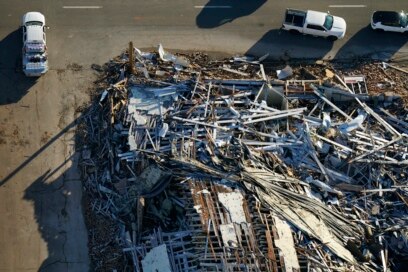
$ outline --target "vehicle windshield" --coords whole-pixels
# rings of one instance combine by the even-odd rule
[[[331,30],[331,29],[333,25],[333,16],[329,15],[326,15],[325,22],[324,21],[324,26],[327,30]]]
[[[403,12],[401,12],[400,15],[400,25],[403,27],[407,27],[408,23],[408,21],[407,14]]]
[[[26,53],[26,57],[28,61],[29,62],[36,63],[43,62],[47,61],[47,55],[45,54],[32,53],[28,53],[27,55]]]
[[[33,26],[37,25],[38,26],[42,26],[43,25],[42,22],[38,21],[29,21],[31,22],[27,22],[26,25],[27,26]]]

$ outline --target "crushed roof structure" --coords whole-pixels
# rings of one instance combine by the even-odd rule
[[[174,55],[159,46],[158,53],[145,53],[131,46],[129,50],[105,65],[94,102],[83,114],[78,130],[81,140],[83,180],[87,195],[86,199],[91,258],[97,271],[333,271],[401,271],[408,259],[408,181],[407,176],[408,154],[408,115],[405,108],[407,73],[404,69],[385,63],[366,64],[385,73],[397,73],[399,77],[374,79],[378,74],[349,74],[330,64],[319,64],[297,68],[282,66],[276,75],[259,60],[243,57],[211,62],[204,54]]]

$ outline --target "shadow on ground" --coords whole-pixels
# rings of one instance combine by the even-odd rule
[[[74,121],[69,124],[58,133],[52,137],[49,141],[40,148],[29,157],[0,181],[0,186],[2,186],[5,184],[23,169],[36,158],[50,146],[61,137],[71,129],[73,129],[77,123],[80,119],[79,117],[78,119]]]
[[[303,58],[307,59],[314,58],[322,58],[331,50],[334,43],[323,38],[297,34],[292,34],[286,31],[278,29],[272,29],[263,35],[263,37],[250,48],[244,55],[259,57],[269,54],[269,57],[274,59],[285,58]]]
[[[407,44],[408,40],[408,34],[395,33],[391,32],[377,32],[371,29],[370,24],[360,30],[345,43],[336,54],[335,59],[351,59],[361,57],[368,57],[377,60],[382,60],[386,61],[391,59],[394,55],[398,51]],[[361,56],[357,53],[363,51],[367,51],[372,52],[365,56]]]
[[[27,78],[22,72],[22,63],[21,59],[22,55],[22,33],[21,29],[17,29],[5,37],[0,42],[0,105],[15,103],[21,99],[36,82],[36,78]]]
[[[73,178],[69,172],[76,169],[69,168],[60,176],[54,180],[53,175],[56,173],[68,163],[75,162],[75,155],[72,155],[57,167],[53,170],[49,170],[35,180],[25,191],[24,200],[32,202],[34,207],[34,218],[38,226],[38,230],[41,234],[42,239],[46,242],[47,246],[48,257],[41,264],[39,271],[44,272],[59,271],[63,272],[74,271],[86,271],[88,267],[88,260],[86,247],[87,239],[87,234],[85,229],[81,211],[81,192],[82,188],[80,178]]]
[[[41,234],[42,239],[46,242],[47,246],[48,257],[42,263],[38,271],[57,271],[55,266],[68,265],[69,259],[68,261],[65,255],[65,248],[64,246],[67,241],[67,232],[59,226],[58,222],[68,217],[69,215],[64,207],[64,199],[72,192],[59,190],[59,186],[62,188],[64,182],[62,177],[50,182],[50,177],[67,163],[67,160],[56,169],[47,171],[35,180],[25,191],[24,200],[32,202],[34,207],[34,216],[35,220],[38,225],[38,229]],[[63,205],[57,205],[56,202],[59,202]]]
[[[78,171],[76,167],[78,154],[75,152],[66,157],[64,161],[54,168],[46,171],[36,179],[26,188],[23,199],[32,203],[34,208],[34,218],[38,226],[38,230],[47,245],[48,256],[41,264],[39,271],[45,272],[58,271],[64,272],[73,271],[87,271],[89,263],[88,259],[87,240],[87,233],[84,222],[83,214],[81,210],[82,202],[82,185]],[[64,133],[61,132],[45,145],[47,147]],[[44,149],[41,149],[28,159],[31,160],[39,155]],[[70,124],[62,131],[66,132],[73,126]]]
[[[231,22],[237,18],[249,15],[256,11],[260,7],[267,1],[265,0],[231,0],[227,1],[223,0],[210,0],[198,15],[196,19],[196,23],[199,28],[215,28],[227,23]]]
[[[87,271],[89,267],[87,244],[87,234],[81,209],[82,201],[82,184],[76,167],[77,161],[77,153],[74,152],[69,155],[58,165],[54,168],[46,171],[32,182],[25,190],[23,200],[31,202],[34,208],[34,217],[38,230],[43,240],[47,245],[47,250],[48,256],[41,264],[39,271],[60,271],[64,272],[73,271]],[[37,158],[42,155],[44,151],[67,133],[70,133],[80,119],[80,117],[69,124],[6,176],[3,180],[0,181],[0,187],[9,181],[16,175]],[[18,237],[19,242],[22,237]]]

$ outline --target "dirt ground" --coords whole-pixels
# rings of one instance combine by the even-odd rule
[[[63,70],[52,70],[36,81],[24,77],[21,73],[3,69],[0,82],[0,160],[3,164],[0,168],[0,213],[2,220],[0,227],[0,243],[2,247],[0,254],[0,271],[87,271],[89,266],[87,247],[87,235],[81,207],[82,187],[76,165],[77,155],[74,148],[74,131],[76,120],[75,109],[89,98],[86,91],[90,86],[94,75],[92,71],[84,69],[74,64]]]

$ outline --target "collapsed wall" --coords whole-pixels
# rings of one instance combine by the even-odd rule
[[[408,256],[407,197],[408,116],[405,107],[407,72],[389,64],[367,63],[358,68],[368,74],[340,71],[341,66],[325,63],[301,67],[292,67],[279,64],[276,73],[262,61],[245,57],[213,62],[204,54],[172,55],[160,46],[157,53],[146,53],[134,48],[105,65],[94,102],[83,114],[78,130],[81,140],[83,179],[87,195],[86,199],[91,258],[96,271],[120,271],[298,271],[339,269],[362,271],[375,271],[389,268],[397,272]],[[395,77],[380,77],[374,70],[392,73]]]

